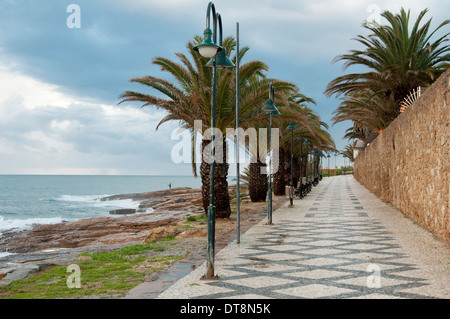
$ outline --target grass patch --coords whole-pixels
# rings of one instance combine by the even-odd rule
[[[207,220],[207,218],[206,214],[201,214],[203,215],[195,216],[191,216],[187,217],[186,221],[188,222],[203,221]]]
[[[165,250],[163,243],[174,240],[174,235],[167,238],[145,244],[128,246],[114,251],[106,252],[101,251],[81,254],[93,258],[91,260],[76,262],[80,269],[80,278],[81,288],[69,288],[67,284],[68,279],[73,273],[67,271],[67,266],[53,266],[37,274],[32,275],[24,280],[16,281],[5,287],[0,287],[0,299],[43,299],[76,298],[94,297],[99,298],[115,298],[123,296],[127,291],[144,281],[150,275],[155,272],[164,269],[187,255],[169,255],[165,256],[151,255]]]

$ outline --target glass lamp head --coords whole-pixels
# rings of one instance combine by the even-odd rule
[[[205,29],[204,34],[204,38],[203,42],[193,47],[193,50],[199,52],[203,57],[207,58],[211,58],[215,56],[218,51],[219,53],[222,49],[221,47],[212,41],[212,33],[211,29]]]
[[[228,58],[226,49],[222,47],[222,50],[218,52],[217,53],[215,58],[216,60],[216,68],[218,69],[231,68],[235,67],[234,63]],[[208,67],[213,67],[213,59],[212,59],[205,65]]]
[[[276,107],[274,103],[273,99],[268,99],[268,100],[265,105],[262,109],[264,111],[266,111],[266,114],[270,114],[277,115],[281,114],[277,108]]]
[[[296,129],[296,128],[295,124],[292,120],[286,128],[287,129],[291,129],[292,130]]]

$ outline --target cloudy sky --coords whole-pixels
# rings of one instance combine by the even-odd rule
[[[117,105],[119,95],[126,90],[143,90],[144,88],[128,82],[131,77],[149,75],[167,78],[151,61],[154,57],[163,56],[176,59],[174,52],[186,52],[185,43],[204,31],[207,1],[203,0],[43,0],[0,0],[0,174],[132,174],[189,175],[191,171],[190,165],[173,163],[171,152],[178,141],[171,138],[179,123],[166,123],[155,132],[156,125],[165,114],[151,107],[142,109],[138,103]],[[379,19],[379,13],[385,10],[396,12],[402,7],[410,8],[414,18],[423,8],[430,8],[426,18],[433,18],[433,28],[447,18],[450,7],[448,0],[379,1],[373,0],[317,0],[313,1],[289,0],[216,0],[215,5],[223,20],[224,36],[235,35],[236,21],[240,26],[240,43],[250,47],[246,60],[263,60],[270,68],[267,76],[295,82],[303,93],[316,99],[319,104],[313,109],[331,126],[332,113],[340,103],[337,99],[324,97],[323,91],[330,80],[342,74],[342,65],[331,63],[334,57],[357,47],[354,37],[364,32],[361,25],[366,19]],[[348,142],[342,138],[350,123],[344,123],[330,127],[330,132],[338,148],[342,149]],[[342,159],[338,158],[337,165],[342,165]]]

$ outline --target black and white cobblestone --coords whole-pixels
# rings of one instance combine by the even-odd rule
[[[217,281],[205,281],[199,280],[206,270],[204,264],[164,291],[158,298],[188,298],[192,299],[215,298],[252,299],[271,298],[284,299],[299,298],[450,298],[450,254],[448,246],[407,218],[396,209],[378,199],[350,176],[325,178],[303,199],[295,199],[293,208],[289,208],[287,204],[273,213],[273,225],[266,225],[265,219],[241,236],[241,244],[232,243],[216,255],[215,271],[221,278]]]

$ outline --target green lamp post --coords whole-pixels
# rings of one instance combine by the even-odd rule
[[[300,185],[299,189],[300,188],[299,192],[300,198],[303,198],[304,196],[303,179],[303,144],[305,140],[302,138],[298,138],[300,141]]]
[[[337,169],[337,163],[336,162],[338,153],[336,152],[334,153],[335,159],[335,169]]]
[[[316,187],[319,182],[319,173],[320,157],[320,153],[318,149],[316,149],[315,154],[315,160],[314,158],[315,164],[314,162],[315,168],[315,179]]]
[[[240,57],[239,36],[239,21],[236,24],[236,93],[236,144],[235,142],[236,151],[235,155],[236,159],[236,224],[237,228],[236,241],[237,244],[240,244],[240,134],[239,125],[240,101],[240,74],[239,70],[240,66],[240,62],[239,55]]]
[[[206,28],[204,31],[204,37],[203,42],[193,47],[193,50],[199,52],[203,57],[208,58],[213,58],[216,54],[216,53],[221,51],[222,47],[217,44],[216,42],[217,20],[215,8],[214,4],[211,1],[208,5],[206,19]],[[214,37],[210,25],[210,14],[212,10],[213,15],[213,19]]]
[[[327,156],[328,160],[328,177],[332,176],[330,174],[330,157],[331,157],[329,153],[328,154]]]
[[[290,180],[290,190],[289,194],[290,202],[290,206],[288,207],[293,207],[293,189],[294,185],[293,180],[293,132],[296,128],[295,124],[292,120],[287,127],[287,129],[291,130],[291,153]]]
[[[270,114],[269,140],[269,155],[270,153],[269,162],[269,174],[268,197],[268,211],[267,209],[268,220],[267,224],[272,226],[272,175],[271,173],[272,169],[271,164],[272,166],[271,141],[272,118],[272,115],[277,115],[281,114],[274,104],[274,89],[271,83],[269,89],[269,98],[262,110],[266,112],[266,114]]]
[[[205,65],[212,68],[212,75],[213,81],[212,85],[211,108],[211,143],[210,182],[210,200],[207,215],[207,259],[206,272],[202,279],[219,279],[214,273],[215,239],[215,215],[216,209],[214,205],[214,181],[215,159],[215,138],[216,116],[216,104],[217,68],[222,69],[220,68],[234,67],[234,64],[227,58],[225,49],[221,47],[222,41],[222,22],[220,14],[216,14],[215,5],[210,1],[207,8],[206,23],[206,28],[204,32],[204,38],[203,42],[193,47],[193,50],[199,52],[203,57],[212,59]],[[213,31],[211,31],[210,22],[210,18],[211,10],[213,15]],[[219,24],[219,29],[220,45],[217,44],[217,24]]]
[[[323,162],[322,164],[323,154],[321,150],[320,157],[320,164],[319,162],[320,167],[320,171],[319,176],[320,180],[322,179],[323,175]]]
[[[306,163],[305,167],[306,185],[307,187],[309,180],[308,168],[309,164],[309,156],[310,148],[311,144],[310,144],[309,140],[306,140],[305,144],[307,149],[306,152]]]
[[[223,46],[222,48],[223,43],[222,30],[222,22],[220,14],[217,14],[218,23],[219,27],[219,44],[221,48],[221,50],[217,52],[215,56],[211,58],[211,60],[205,65],[208,67],[214,67],[214,62],[215,60],[216,68],[218,69],[231,68],[235,67],[235,66],[232,61],[228,58],[226,50]]]

